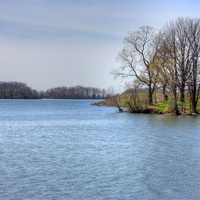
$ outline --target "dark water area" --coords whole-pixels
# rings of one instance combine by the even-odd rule
[[[120,200],[195,200],[200,199],[200,117],[175,117],[171,116],[118,113],[116,109],[91,106],[92,101],[84,100],[0,100],[0,199],[5,200]]]

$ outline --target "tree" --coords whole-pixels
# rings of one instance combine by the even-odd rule
[[[124,39],[124,46],[120,54],[121,59],[123,64],[117,74],[123,77],[132,76],[136,80],[140,82],[144,87],[148,88],[148,100],[150,105],[153,104],[153,94],[159,93],[163,93],[164,100],[168,100],[168,95],[171,90],[171,95],[174,103],[173,105],[173,109],[176,114],[179,114],[179,102],[181,102],[182,107],[181,111],[185,112],[185,106],[186,97],[190,96],[191,108],[191,112],[197,113],[197,108],[200,92],[200,19],[178,18],[177,20],[173,21],[158,33],[156,35],[152,27],[146,26],[141,27],[138,31],[132,32]],[[156,103],[155,98],[154,101]]]
[[[171,65],[169,53],[168,47],[164,38],[165,38],[165,35],[161,32],[160,32],[157,37],[159,38],[159,47],[157,51],[156,58],[156,62],[159,74],[158,75],[158,86],[162,88],[161,89],[163,94],[163,98],[166,102],[168,100],[167,89],[168,85],[169,87],[170,75],[170,69]]]
[[[120,71],[117,74],[124,77],[131,76],[133,76],[142,83],[146,86],[148,87],[148,100],[150,105],[154,104],[153,103],[153,94],[155,90],[156,84],[158,80],[158,72],[156,62],[156,55],[158,46],[158,42],[155,39],[155,33],[152,27],[147,26],[143,26],[137,31],[129,33],[129,35],[125,38],[124,43],[124,47],[121,52],[120,55],[123,64]]]
[[[199,97],[200,87],[199,80],[199,76],[200,68],[199,70],[200,52],[200,19],[188,19],[187,22],[187,26],[188,28],[186,33],[188,41],[189,41],[191,49],[191,74],[190,79],[188,84],[191,98],[192,107],[192,111],[193,113],[197,113],[197,105]]]
[[[188,40],[187,35],[187,28],[188,30],[187,23],[187,19],[183,18],[179,18],[175,23],[176,41],[176,51],[177,61],[178,81],[177,85],[180,91],[180,100],[182,103],[182,105],[185,101],[185,90],[186,84],[190,77],[191,66],[190,57],[191,50],[191,46]]]
[[[172,23],[167,26],[167,27],[164,34],[164,44],[168,55],[167,55],[169,66],[168,64],[169,78],[169,83],[174,99],[174,105],[173,109],[174,111],[177,115],[179,114],[178,103],[177,104],[178,96],[177,90],[178,84],[178,76],[177,57],[177,51],[176,46],[177,48],[176,33],[176,29],[174,23]]]

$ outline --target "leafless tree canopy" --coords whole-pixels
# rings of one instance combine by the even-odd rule
[[[148,87],[149,91],[149,104],[153,104],[153,96],[158,78],[158,73],[156,64],[156,57],[158,45],[158,41],[156,40],[155,33],[152,27],[146,26],[142,26],[138,31],[130,33],[129,34],[125,39],[124,42],[124,47],[120,53],[120,57],[122,62],[122,66],[120,71],[117,75],[124,76],[131,76],[135,77],[142,83]]]
[[[183,106],[187,96],[191,102],[192,112],[197,112],[197,105],[199,97],[200,87],[199,81],[200,77],[199,75],[200,67],[200,19],[180,18],[175,21],[168,23],[163,29],[156,32],[152,27],[144,26],[135,31],[128,34],[124,41],[124,46],[120,54],[120,56],[122,63],[120,70],[116,74],[119,76],[125,77],[130,76],[137,80],[144,85],[144,87],[148,88],[148,94],[149,104],[154,104],[153,95],[156,89],[162,90],[164,99],[167,100],[169,95],[173,96],[174,104],[174,111],[179,112],[177,103],[179,100]]]

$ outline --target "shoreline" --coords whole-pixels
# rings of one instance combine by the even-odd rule
[[[149,107],[142,110],[143,109],[135,110],[130,110],[129,112],[129,108],[124,106],[120,106],[109,102],[105,99],[105,100],[93,103],[92,105],[102,107],[115,107],[119,109],[119,112],[126,112],[132,114],[137,114],[158,115],[181,116],[199,116],[200,114],[200,113],[181,112],[181,110],[179,114],[177,114],[175,113],[171,111],[171,112],[169,111],[163,112],[156,109],[156,105],[149,106]]]

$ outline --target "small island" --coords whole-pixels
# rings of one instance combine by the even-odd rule
[[[129,89],[122,93],[109,98],[102,102],[98,102],[97,105],[117,106],[120,111],[126,110],[132,113],[175,113],[176,115],[185,114],[198,114],[200,110],[199,96],[200,90],[200,19],[184,18],[178,18],[178,19],[167,24],[160,30],[156,30],[149,26],[143,26],[134,32],[130,32],[124,40],[123,47],[119,55],[121,63],[121,68],[115,71],[114,74],[119,77],[131,79],[133,83]]]

